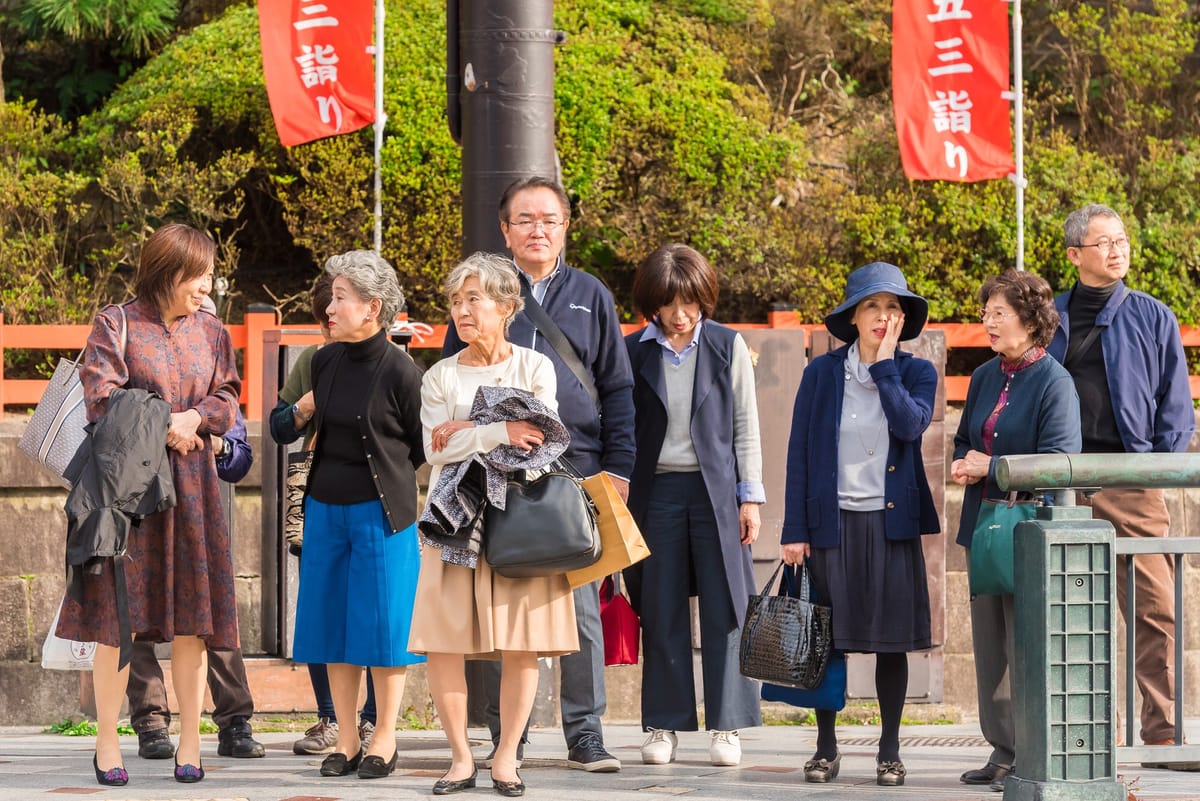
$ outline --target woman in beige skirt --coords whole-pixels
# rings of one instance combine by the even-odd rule
[[[481,555],[424,538],[409,650],[428,656],[428,685],[452,751],[452,766],[432,787],[435,795],[453,794],[475,786],[477,773],[467,734],[467,694],[464,659],[501,659],[502,665],[500,712],[502,733],[491,769],[492,786],[501,796],[522,796],[526,788],[517,771],[517,748],[533,705],[538,680],[537,657],[561,655],[579,650],[573,598],[565,576],[510,579],[493,572]],[[422,383],[422,419],[427,459],[433,468],[429,487],[436,488],[443,470],[508,444],[528,453],[542,445],[547,433],[527,420],[476,425],[469,413],[480,386],[526,389],[549,410],[556,410],[554,368],[546,356],[506,341],[507,326],[523,306],[518,276],[510,261],[500,256],[475,253],[451,272],[444,285],[456,330],[468,347],[432,366]]]

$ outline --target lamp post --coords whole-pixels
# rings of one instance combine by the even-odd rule
[[[516,179],[536,175],[555,179],[558,174],[554,137],[554,46],[565,41],[565,34],[553,29],[553,0],[447,0],[447,118],[452,136],[462,149],[462,254],[478,251],[504,252],[505,248],[496,215],[499,199],[504,189]]]

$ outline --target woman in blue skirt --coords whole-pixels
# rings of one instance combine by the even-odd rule
[[[805,372],[796,398],[789,445],[782,558],[789,564],[809,563],[814,589],[832,608],[834,648],[843,651],[876,654],[875,680],[882,728],[875,777],[880,786],[903,785],[906,773],[899,756],[899,726],[907,690],[907,652],[931,647],[930,606],[921,536],[941,531],[921,455],[922,436],[931,419],[937,384],[936,370],[930,362],[898,349],[898,342],[917,337],[927,318],[927,302],[908,290],[904,275],[893,264],[873,263],[853,271],[847,281],[846,300],[824,319],[828,331],[847,344],[813,360]],[[806,782],[828,782],[839,774],[841,757],[836,740],[834,710],[816,710],[818,737],[816,755],[804,766]]]
[[[356,771],[360,779],[388,776],[396,766],[395,728],[404,687],[406,666],[425,659],[406,651],[419,566],[416,532],[416,468],[424,462],[420,408],[421,371],[408,354],[388,341],[387,330],[404,302],[393,266],[372,251],[354,251],[329,258],[324,269],[332,279],[332,300],[327,309],[331,343],[320,349],[312,360],[315,446],[305,505],[304,557],[301,566],[293,655],[297,661],[325,663],[338,720],[354,720],[363,667],[371,666],[375,689],[378,732],[364,754],[358,731],[351,726],[340,727],[334,752],[323,760],[320,771],[323,776],[344,776]],[[293,405],[293,424],[298,432],[309,423],[309,413]]]

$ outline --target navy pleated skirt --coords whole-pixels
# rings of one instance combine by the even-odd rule
[[[830,548],[813,548],[809,561],[812,584],[823,602],[831,605],[834,646],[841,651],[874,653],[907,652],[931,647],[930,606],[924,557],[920,538],[901,541],[888,540],[885,535],[885,511],[858,512],[841,510],[841,545]]]

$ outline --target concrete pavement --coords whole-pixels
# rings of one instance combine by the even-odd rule
[[[743,762],[738,768],[715,768],[708,763],[706,732],[681,733],[677,761],[669,766],[642,766],[638,752],[644,734],[634,725],[606,725],[607,746],[625,765],[617,774],[589,774],[567,768],[561,732],[556,729],[533,730],[522,774],[529,798],[597,801],[674,798],[771,801],[801,797],[818,801],[857,799],[1001,800],[1001,794],[960,784],[957,777],[965,770],[983,765],[989,752],[974,724],[905,726],[902,730],[901,755],[909,771],[904,787],[883,789],[874,783],[874,759],[878,730],[870,726],[846,726],[839,729],[843,759],[839,778],[829,785],[805,784],[801,767],[814,751],[816,728],[807,726],[767,726],[742,732]],[[216,756],[216,735],[204,736],[205,781],[188,786],[173,781],[171,761],[143,761],[136,756],[136,737],[122,738],[130,784],[123,788],[103,788],[96,783],[92,771],[92,739],[46,734],[35,728],[0,728],[0,801],[21,801],[79,796],[100,801],[138,799],[145,801],[337,801],[431,797],[430,788],[448,765],[449,751],[439,730],[398,732],[400,759],[396,773],[385,779],[323,778],[318,773],[320,757],[294,756],[290,748],[298,733],[255,733],[268,749],[266,758],[242,760]],[[1200,800],[1200,774],[1146,769],[1136,765],[1120,765],[1119,772],[1136,799]],[[459,796],[465,799],[494,796],[486,769],[481,769],[478,787]],[[480,760],[487,751],[486,730],[472,730]],[[1193,742],[1200,740],[1200,720],[1186,726]]]

